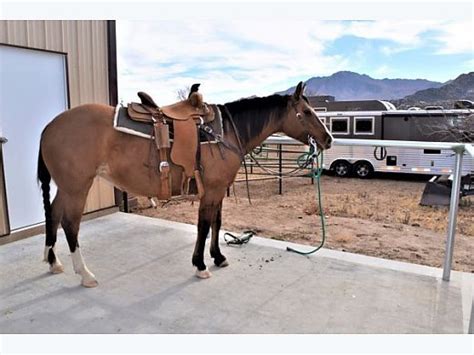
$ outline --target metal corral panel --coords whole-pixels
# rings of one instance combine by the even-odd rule
[[[0,43],[36,49],[67,53],[70,103],[71,108],[86,103],[98,103],[109,104],[108,65],[107,21],[0,21]],[[103,179],[96,178],[89,195],[85,210],[87,212],[110,207],[115,205],[114,192],[113,187]]]

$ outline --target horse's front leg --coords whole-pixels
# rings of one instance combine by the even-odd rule
[[[216,206],[209,204],[205,204],[201,202],[199,209],[198,232],[197,238],[193,255],[192,260],[192,264],[197,268],[196,272],[196,276],[203,279],[211,277],[212,275],[204,262],[204,254],[206,239],[209,233],[212,221],[216,211]]]
[[[219,243],[219,234],[222,222],[222,200],[217,207],[216,213],[211,225],[212,227],[212,236],[210,250],[211,257],[214,259],[214,264],[219,267],[225,267],[229,265],[228,261],[227,261],[225,256],[221,253]]]

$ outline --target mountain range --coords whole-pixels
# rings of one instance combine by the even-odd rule
[[[306,90],[305,92],[307,96],[322,95],[332,95],[338,100],[366,100],[375,99],[384,100],[399,99],[421,90],[432,88],[440,88],[444,83],[420,79],[375,79],[367,75],[348,71],[341,71],[325,77],[313,77],[305,81],[306,85]],[[296,87],[292,87],[277,94],[288,94],[293,92]]]
[[[474,72],[459,75],[456,79],[448,81],[446,84],[438,88],[430,88],[418,91],[399,100],[391,100],[398,107],[405,108],[410,106],[439,105],[440,105],[446,108],[451,108],[453,103],[458,100],[462,99],[474,101]]]

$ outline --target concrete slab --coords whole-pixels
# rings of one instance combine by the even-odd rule
[[[213,278],[206,280],[196,279],[190,262],[196,233],[194,226],[134,215],[117,213],[83,223],[80,238],[82,252],[89,267],[99,279],[99,288],[85,289],[79,285],[79,277],[74,274],[63,232],[58,237],[59,256],[67,269],[64,274],[54,275],[47,274],[47,265],[41,262],[44,240],[43,235],[0,246],[0,333],[466,333],[468,327],[473,287],[471,274],[453,272],[451,282],[441,282],[441,269],[432,268],[324,249],[309,258],[284,251],[289,243],[254,237],[249,244],[239,247],[221,246],[231,265],[223,270],[211,267]]]

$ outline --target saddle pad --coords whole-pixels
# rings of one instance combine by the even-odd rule
[[[121,132],[140,137],[150,139],[153,137],[153,124],[149,123],[139,122],[132,120],[128,114],[128,108],[117,105],[115,113],[113,127],[117,130]]]
[[[218,106],[219,105],[209,105],[212,110],[213,110],[214,114],[214,120],[210,122],[204,124],[204,126],[207,126],[211,128],[215,135],[219,135],[219,136],[223,137],[224,132],[223,131],[223,125],[221,112]],[[209,135],[209,134],[202,130],[200,132],[199,139],[201,143],[216,143],[216,142],[213,137]]]
[[[113,125],[114,129],[124,133],[148,139],[153,138],[154,132],[152,123],[137,122],[129,118],[127,107],[123,107],[119,105],[116,107]],[[210,126],[214,133],[223,136],[223,125],[221,113],[217,105],[210,105],[215,114],[215,119],[211,122],[205,124],[206,126]],[[200,140],[201,144],[212,143],[217,143],[214,139],[206,133],[201,130],[200,133]],[[173,133],[173,126],[170,125],[171,136]]]

